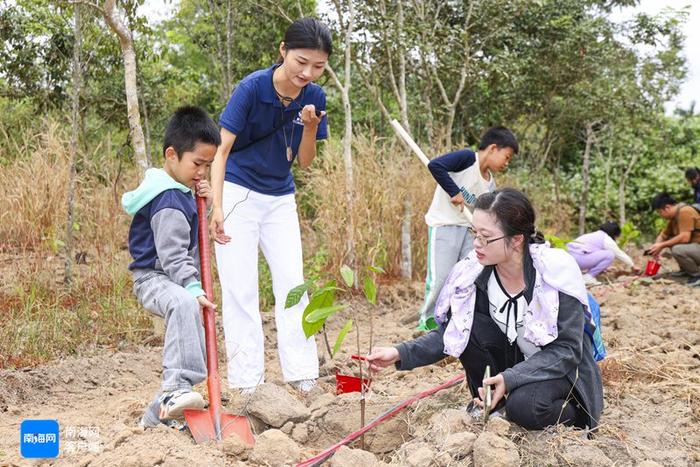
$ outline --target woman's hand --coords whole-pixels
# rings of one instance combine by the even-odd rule
[[[320,111],[318,116],[317,116],[315,107],[312,103],[308,105],[304,106],[301,112],[301,119],[305,127],[317,127],[319,124],[322,118],[326,115],[326,111]]]
[[[481,398],[475,398],[474,400],[476,404],[483,408],[484,404],[485,392],[484,388],[488,385],[495,385],[495,388],[492,392],[492,400],[491,409],[495,408],[500,400],[501,400],[506,393],[506,385],[501,372],[495,376],[483,380],[482,383],[483,386],[478,388],[479,396]]]
[[[217,243],[221,244],[225,244],[229,242],[231,238],[225,234],[224,227],[224,222],[223,209],[215,207],[213,208],[210,223],[210,233],[213,238]]]
[[[400,360],[399,353],[395,347],[376,347],[372,349],[372,352],[365,358],[369,365],[370,370],[374,373],[378,372]]]

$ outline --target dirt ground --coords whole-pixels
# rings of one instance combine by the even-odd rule
[[[591,289],[602,305],[603,334],[609,355],[601,365],[605,382],[605,407],[598,435],[589,440],[578,431],[561,428],[529,433],[505,422],[487,425],[466,419],[456,410],[468,402],[468,392],[463,385],[448,389],[410,407],[366,435],[366,449],[377,457],[358,457],[361,453],[346,450],[329,465],[366,465],[384,462],[396,465],[664,465],[673,466],[700,465],[700,289],[693,289],[669,278],[652,281],[610,276],[611,283]],[[143,431],[136,426],[143,409],[158,388],[161,348],[156,345],[123,349],[80,358],[71,358],[27,370],[0,371],[0,465],[65,465],[126,466],[149,465],[278,465],[306,459],[360,427],[358,394],[334,396],[333,364],[324,361],[319,387],[305,398],[282,383],[274,348],[274,319],[270,313],[264,315],[267,341],[267,382],[275,383],[309,408],[304,419],[261,434],[270,427],[255,419],[255,431],[262,443],[276,444],[284,460],[272,454],[246,450],[235,443],[196,445],[188,433],[164,427]],[[461,374],[458,362],[445,363],[402,373],[386,370],[373,381],[367,402],[367,420],[411,396]],[[380,303],[375,310],[374,342],[380,345],[412,338],[414,324],[405,322],[419,308],[421,284],[380,286]],[[23,419],[57,419],[61,428],[61,453],[57,459],[31,462],[19,456],[19,427]],[[350,365],[349,354],[354,352],[355,335],[351,333],[336,360],[340,365]],[[227,409],[236,413],[246,409],[249,401],[236,394],[228,394]],[[337,316],[328,324],[332,340],[347,316]],[[356,316],[366,316],[368,309],[359,299],[350,305]],[[502,460],[484,460],[480,452],[505,452]],[[319,355],[325,355],[324,343],[318,338]],[[366,331],[362,337],[364,353],[368,337]],[[360,318],[364,330],[368,328],[366,318]]]

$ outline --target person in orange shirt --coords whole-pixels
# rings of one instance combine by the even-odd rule
[[[694,206],[678,203],[670,194],[663,192],[654,197],[652,201],[652,207],[660,216],[668,221],[666,228],[658,235],[655,242],[647,251],[653,256],[657,258],[665,248],[670,248],[671,253],[678,263],[680,268],[676,275],[689,277],[688,284],[700,288],[700,213]]]

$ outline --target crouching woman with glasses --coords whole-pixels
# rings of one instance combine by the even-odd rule
[[[483,409],[484,387],[489,384],[493,389],[491,410],[505,409],[505,414],[510,421],[528,429],[539,429],[560,423],[577,427],[595,429],[603,407],[603,392],[600,372],[594,360],[591,340],[584,332],[585,323],[593,326],[582,276],[574,259],[563,250],[550,248],[535,229],[535,213],[527,197],[516,189],[505,188],[479,196],[473,216],[474,250],[453,268],[439,296],[435,310],[438,328],[416,339],[390,347],[374,348],[368,358],[373,372],[394,364],[399,371],[432,364],[450,355],[459,358],[466,372],[473,399],[471,407]],[[483,380],[487,364],[494,376]]]

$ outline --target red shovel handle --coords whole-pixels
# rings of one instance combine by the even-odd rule
[[[210,254],[211,256],[208,232],[206,198],[197,196],[197,209],[199,221],[198,230],[198,235],[200,254],[200,263],[202,284],[208,300],[213,303],[214,302],[213,291],[213,284],[211,272]]]
[[[206,307],[203,312],[208,375],[207,384],[209,399],[209,409],[212,415],[212,419],[219,423],[222,409],[221,402],[221,390],[218,372],[217,356],[218,354],[216,337],[215,318],[214,310]],[[209,236],[208,231],[206,198],[196,195],[198,218],[198,233],[201,277],[203,288],[209,301],[214,303],[213,284],[211,272]],[[221,428],[217,427],[217,436]]]

